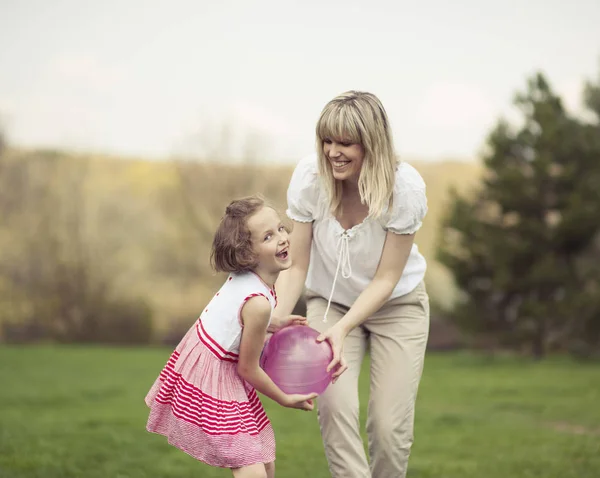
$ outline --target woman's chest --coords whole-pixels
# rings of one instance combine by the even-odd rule
[[[363,223],[366,219],[369,213],[369,207],[360,203],[355,204],[344,204],[341,213],[337,214],[336,219],[337,221],[344,230],[349,230]]]
[[[343,247],[349,254],[352,262],[371,263],[378,264],[387,233],[378,222],[368,218],[351,228],[344,228],[335,217],[331,216],[317,221],[313,225],[313,240],[320,255],[336,260]]]

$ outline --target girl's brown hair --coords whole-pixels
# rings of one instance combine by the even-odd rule
[[[253,250],[251,233],[247,225],[247,219],[266,205],[264,199],[257,195],[241,198],[233,201],[228,205],[215,234],[211,251],[211,263],[216,272],[242,272],[254,269],[258,264]]]

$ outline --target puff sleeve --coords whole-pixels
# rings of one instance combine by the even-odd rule
[[[428,210],[425,183],[421,176],[415,168],[406,163],[401,163],[396,174],[396,181],[394,189],[393,204],[386,224],[385,229],[398,234],[413,234],[422,227],[422,222]]]
[[[315,219],[318,196],[318,174],[317,159],[316,154],[303,158],[297,165],[292,175],[287,192],[287,207],[286,214],[293,220],[299,222],[311,222]]]

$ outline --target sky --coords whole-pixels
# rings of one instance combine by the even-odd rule
[[[532,0],[519,2],[507,0],[406,1],[298,0],[163,0],[0,0],[0,118],[10,142],[19,146],[57,148],[160,159],[180,155],[218,156],[294,162],[314,150],[314,126],[324,105],[335,96],[350,89],[369,91],[380,97],[389,115],[400,156],[428,160],[451,159],[472,160],[478,158],[488,133],[501,115],[514,115],[511,106],[515,93],[524,89],[528,77],[541,70],[572,111],[578,112],[584,80],[600,80],[600,0]]]

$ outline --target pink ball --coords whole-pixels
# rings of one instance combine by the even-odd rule
[[[319,332],[309,326],[293,325],[282,329],[273,334],[265,346],[260,361],[260,365],[267,374],[286,394],[305,394],[314,393],[321,394],[330,385],[333,370],[328,373],[326,369],[333,358],[333,352],[329,343],[325,341],[320,343],[316,342]]]

